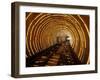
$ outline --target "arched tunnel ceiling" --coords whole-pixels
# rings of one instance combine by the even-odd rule
[[[89,16],[87,15],[81,15],[65,14],[59,14],[43,13],[33,13],[27,12],[26,15],[26,46],[27,56],[31,56],[51,46],[55,44],[57,44],[57,37],[62,36],[60,37],[64,37],[69,36],[69,38],[71,45],[75,52],[78,56],[80,58],[81,58],[84,52],[85,49],[85,51],[88,59],[89,53]]]

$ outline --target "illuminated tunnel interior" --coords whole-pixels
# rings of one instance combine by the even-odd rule
[[[67,14],[49,13],[38,13],[26,12],[26,67],[47,66],[65,65],[69,65],[84,64],[88,64],[90,63],[89,54],[89,16],[87,15],[71,14]]]

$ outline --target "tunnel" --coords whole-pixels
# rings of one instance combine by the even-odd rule
[[[67,14],[49,13],[40,13],[26,12],[26,32],[26,67],[47,66],[67,65],[71,65],[90,64],[89,53],[89,37],[90,39],[89,32],[89,15],[71,14]]]

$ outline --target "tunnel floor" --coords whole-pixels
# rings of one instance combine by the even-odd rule
[[[69,65],[76,65],[83,64],[78,58],[75,53],[71,46],[67,44],[67,46],[65,42],[61,43],[63,44],[56,44],[38,53],[37,53],[34,55],[30,57],[26,58],[26,67],[32,67],[47,66],[54,66]]]

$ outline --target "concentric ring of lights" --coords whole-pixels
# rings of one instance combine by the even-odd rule
[[[87,43],[89,46],[89,31],[87,26],[84,21],[84,19],[83,21],[80,15],[76,15],[74,16],[70,14],[55,14],[39,13],[29,13],[26,18],[26,25],[27,23],[26,30],[26,47],[29,54],[27,54],[27,56],[31,56],[53,45],[57,43],[56,40],[58,35],[59,36],[64,36],[68,35],[71,43],[72,48],[74,49],[75,53],[77,53],[78,56],[81,60],[81,58],[83,54],[84,49],[88,49],[86,45]],[[35,14],[36,16],[33,15]]]

